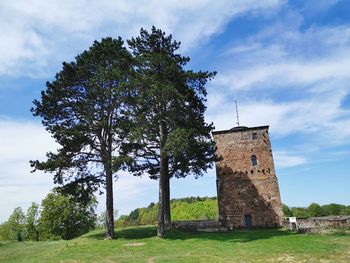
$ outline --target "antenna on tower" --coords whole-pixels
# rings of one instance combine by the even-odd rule
[[[235,99],[236,114],[237,119],[236,123],[238,127],[240,126],[239,122],[239,118],[238,107],[237,99]]]
[[[233,88],[232,86],[234,99],[235,103],[236,115],[236,122],[238,128],[240,125],[239,117],[238,106],[237,98],[235,90],[234,86]]]

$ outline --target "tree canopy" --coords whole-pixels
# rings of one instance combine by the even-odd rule
[[[191,58],[176,53],[180,47],[180,42],[173,40],[172,35],[168,35],[152,26],[151,33],[141,28],[139,36],[128,41],[130,47],[135,60],[135,72],[131,79],[131,91],[129,116],[131,130],[128,135],[128,144],[125,148],[135,159],[131,170],[137,175],[147,173],[153,178],[159,179],[159,219],[158,236],[162,236],[164,232],[164,223],[170,223],[170,185],[169,181],[171,177],[184,177],[190,174],[201,176],[206,169],[212,166],[215,156],[215,144],[211,138],[211,132],[214,128],[212,124],[207,124],[204,119],[206,90],[204,85],[215,76],[215,72],[185,70],[186,65]]]
[[[124,46],[121,38],[113,39],[108,37],[94,43],[89,49],[77,56],[73,62],[63,64],[63,69],[56,76],[54,80],[46,83],[46,90],[41,92],[41,100],[34,100],[33,114],[42,118],[42,122],[45,127],[52,135],[60,147],[56,153],[48,152],[46,161],[30,161],[35,170],[41,170],[54,173],[54,182],[62,186],[64,190],[75,193],[82,200],[89,202],[92,193],[102,186],[106,188],[107,226],[106,234],[108,238],[114,238],[113,197],[113,177],[119,169],[122,163],[117,157],[122,138],[117,134],[122,130],[124,85],[128,80],[130,73],[132,60],[130,54]]]

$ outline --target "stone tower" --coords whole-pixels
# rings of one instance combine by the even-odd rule
[[[213,136],[217,146],[217,152],[221,159],[216,165],[217,181],[217,188],[219,212],[219,221],[224,225],[230,228],[275,227],[281,226],[283,218],[282,206],[277,179],[275,172],[271,147],[268,130],[270,126],[251,127],[251,128],[240,126],[229,130],[219,131],[213,132]]]

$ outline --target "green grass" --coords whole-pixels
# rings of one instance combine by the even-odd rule
[[[105,240],[102,231],[93,231],[79,238],[67,241],[25,242],[21,243],[15,242],[0,242],[0,262],[125,262],[259,262],[350,262],[350,234],[338,233],[322,235],[311,234],[307,235],[294,233],[283,230],[266,230],[234,231],[227,233],[188,233],[175,230],[168,231],[164,239],[155,238],[156,227],[140,227],[117,230],[118,240]]]

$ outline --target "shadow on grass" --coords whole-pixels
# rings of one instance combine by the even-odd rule
[[[240,242],[238,243],[267,239],[275,237],[295,235],[298,233],[283,230],[275,229],[258,229],[256,230],[235,230],[227,232],[213,233],[197,232],[193,233],[185,232],[177,230],[172,230],[167,233],[165,238],[171,240],[201,239],[214,240],[226,242]]]
[[[147,226],[145,227],[133,227],[121,229],[117,229],[115,233],[115,235],[116,239],[120,238],[127,239],[141,239],[155,237],[157,233],[157,231],[156,227],[152,226]],[[101,231],[97,233],[92,233],[85,236],[86,238],[93,239],[101,240],[105,239],[105,232]]]
[[[247,230],[246,231],[240,230],[236,230],[228,232],[213,233],[197,232],[188,232],[175,229],[170,229],[172,230],[167,230],[164,239],[167,240],[177,240],[200,239],[215,240],[219,241],[230,242],[248,242],[256,240],[266,239],[283,236],[298,235],[297,233],[279,229],[269,229]],[[116,230],[116,238],[127,239],[135,239],[133,240],[142,239],[156,237],[157,229],[153,226],[149,226],[145,227],[133,227],[122,229]],[[93,239],[101,240],[105,238],[105,235],[102,231],[97,233],[92,233],[85,236],[86,238]]]

